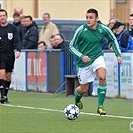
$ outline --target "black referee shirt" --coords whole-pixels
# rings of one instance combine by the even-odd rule
[[[21,46],[19,37],[16,27],[9,23],[8,24],[8,25],[4,27],[0,26],[0,52],[2,53],[6,53],[4,54],[14,52],[15,48],[17,51],[21,51]]]

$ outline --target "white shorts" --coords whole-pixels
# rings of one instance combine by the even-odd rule
[[[92,64],[86,67],[80,68],[78,68],[78,79],[80,83],[80,84],[84,84],[94,81],[95,77],[96,77],[95,72],[98,68],[102,68],[101,67],[106,69],[105,60],[104,61],[104,56],[99,56]]]

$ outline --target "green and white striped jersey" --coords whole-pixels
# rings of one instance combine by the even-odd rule
[[[76,55],[77,59],[76,60],[78,67],[83,67],[88,66],[93,63],[95,59],[102,55],[103,55],[103,53],[102,49],[103,45],[102,41],[103,37],[106,37],[111,45],[114,51],[116,56],[121,56],[121,52],[119,48],[118,43],[116,39],[116,38],[111,30],[106,26],[98,23],[97,29],[95,30],[90,29],[87,24],[84,24],[82,25],[76,30],[74,35],[69,45],[69,49],[72,54]],[[84,56],[87,55],[90,59],[91,57],[91,61],[87,63],[85,63],[82,61],[82,57]]]

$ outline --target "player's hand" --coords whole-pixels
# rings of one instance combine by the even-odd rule
[[[90,61],[91,59],[87,56],[83,56],[82,61],[86,63]]]
[[[18,51],[15,52],[15,57],[16,59],[19,58],[21,53]]]
[[[113,53],[114,51],[112,47],[111,46],[110,49]]]
[[[117,59],[120,64],[121,67],[123,63],[123,62],[122,58],[119,56],[118,55]]]

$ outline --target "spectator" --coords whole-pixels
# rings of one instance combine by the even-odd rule
[[[13,15],[13,21],[14,19],[13,25],[15,25],[17,29],[17,30],[19,33],[22,26],[20,22],[20,14],[17,12],[16,11]]]
[[[16,11],[13,15],[13,20],[14,20],[13,24],[17,29],[20,39],[21,37],[21,30],[22,26],[20,20],[20,14],[17,12]]]
[[[20,41],[22,42],[23,35],[24,35],[26,31],[25,22],[25,16],[24,15],[20,17],[21,28],[20,31]]]
[[[103,44],[104,44],[102,49],[105,50],[110,50],[110,45],[108,39],[105,37],[104,36],[102,40]],[[109,19],[109,22],[108,27],[113,31],[112,29],[114,25],[118,20],[116,17],[113,17]]]
[[[44,41],[42,41],[38,43],[38,50],[43,50],[47,49],[47,45],[46,44]]]
[[[25,16],[24,15],[20,17],[20,22],[23,28],[24,26],[25,28]]]
[[[38,47],[38,30],[34,24],[33,25],[33,20],[31,16],[29,15],[27,16],[25,16],[25,27],[26,29],[24,34],[22,38],[22,49],[37,49]]]
[[[130,14],[129,17],[129,33],[133,38],[133,14]]]
[[[112,30],[113,27],[116,22],[118,22],[118,19],[115,17],[113,17],[109,19],[109,25],[108,25],[111,30]]]
[[[65,70],[66,70],[66,68],[68,65],[67,66],[68,62],[68,44],[69,43],[65,42],[64,37],[60,34],[56,34],[55,37],[55,46],[52,48],[56,49],[60,49],[63,50],[64,54],[64,62]],[[65,71],[64,72],[65,76],[67,73],[67,71]]]
[[[60,34],[56,34],[55,37],[55,44],[54,49],[60,49],[65,50],[65,45],[67,45],[65,41],[64,40],[63,36]]]
[[[102,41],[103,45],[102,49],[105,50],[109,50],[109,43],[107,38],[105,37],[103,37]],[[103,24],[99,19],[98,22],[98,23]]]
[[[51,36],[49,39],[50,44],[47,45],[47,49],[49,49],[49,50],[54,48],[55,46],[55,37],[56,36],[52,35]]]
[[[51,36],[52,35],[58,34],[59,32],[58,28],[57,27],[54,23],[51,22],[50,15],[49,13],[44,13],[43,16],[44,25],[42,27],[39,34],[39,41],[45,41],[48,46],[49,42],[50,44],[49,39]]]
[[[123,52],[127,50],[133,50],[133,42],[132,38],[129,33],[130,32],[126,31],[125,26],[124,24],[120,22],[116,22],[114,25],[114,27],[112,29],[114,30],[115,34],[116,37],[119,45],[120,50]]]

